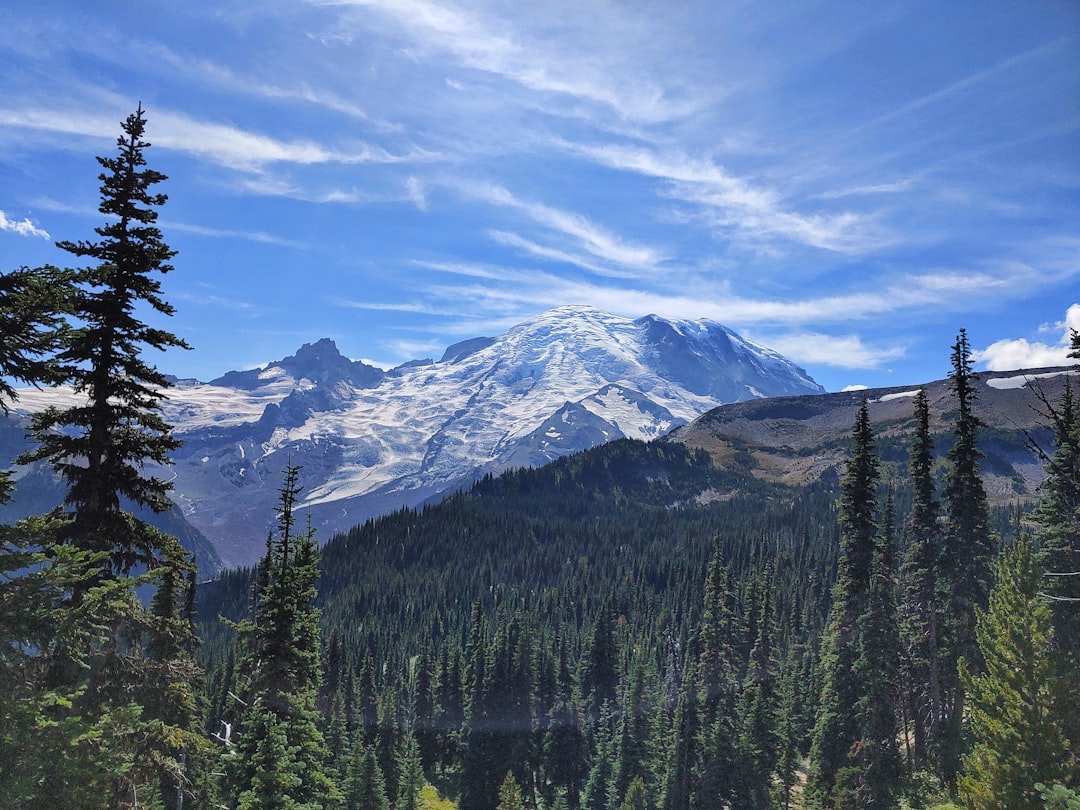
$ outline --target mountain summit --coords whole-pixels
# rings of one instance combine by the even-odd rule
[[[182,383],[169,391],[164,413],[184,443],[175,456],[174,497],[188,519],[213,542],[227,564],[250,564],[260,556],[287,461],[302,466],[303,500],[322,539],[373,516],[426,502],[485,475],[514,467],[535,466],[618,437],[653,439],[721,404],[757,398],[824,392],[803,370],[781,356],[714,322],[671,320],[651,315],[631,321],[590,307],[564,306],[547,312],[494,338],[475,338],[450,346],[440,361],[417,361],[387,372],[344,357],[329,338],[304,345],[296,354],[254,370],[228,373],[210,383]],[[25,411],[46,407],[71,392],[26,390],[19,403]]]

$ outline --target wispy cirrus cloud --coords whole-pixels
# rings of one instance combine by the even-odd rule
[[[380,147],[355,141],[342,148],[331,148],[312,140],[285,140],[233,126],[194,119],[184,114],[158,109],[153,115],[153,144],[174,150],[232,169],[251,172],[276,164],[314,165],[329,164],[397,163],[431,159],[432,154],[419,150],[395,155]],[[124,116],[89,113],[75,109],[8,108],[0,110],[0,125],[10,127],[113,140],[117,130],[116,119]]]
[[[502,186],[494,184],[462,184],[457,185],[458,190],[466,195],[490,204],[520,211],[529,219],[556,234],[570,239],[594,258],[626,270],[653,270],[668,258],[665,253],[653,247],[631,243],[592,221],[583,215],[518,197]],[[537,245],[515,236],[509,240],[502,236],[504,242],[516,240],[518,245],[537,255],[547,250],[551,259],[558,253],[563,260],[572,260],[571,254]],[[580,265],[595,272],[595,267],[587,262]],[[614,274],[610,268],[605,274]]]
[[[636,146],[566,144],[567,148],[610,168],[645,175],[666,183],[662,193],[670,199],[695,206],[698,215],[714,226],[751,241],[771,241],[777,238],[803,245],[839,253],[860,254],[883,248],[895,242],[895,237],[871,215],[856,211],[800,212],[776,189],[737,176],[709,158]]]
[[[45,239],[51,239],[50,234],[45,230],[37,226],[28,218],[24,218],[20,220],[15,220],[9,219],[5,212],[0,209],[0,231],[5,231],[14,233],[23,236],[39,237]]]
[[[627,9],[612,9],[605,23],[593,19],[588,27],[573,24],[576,8],[568,5],[536,22],[536,31],[519,19],[514,22],[491,13],[486,14],[451,3],[426,0],[308,0],[316,5],[376,13],[393,23],[409,43],[409,52],[419,60],[434,52],[448,57],[458,66],[501,78],[535,94],[561,96],[573,101],[606,108],[623,120],[651,124],[683,118],[703,108],[716,95],[716,83],[710,90],[703,86],[675,88],[638,68],[628,72],[626,54],[644,51],[656,33],[654,20],[650,30],[627,24]],[[606,34],[617,31],[611,49],[604,49],[603,40]],[[581,116],[581,107],[571,107],[562,112]],[[568,20],[553,32],[552,19]],[[603,7],[593,7],[592,13],[609,14]],[[348,31],[348,18],[340,23]],[[557,106],[548,112],[559,113]]]
[[[211,227],[162,219],[159,223],[162,230],[184,232],[206,237],[222,239],[238,239],[246,241],[302,250],[311,247],[303,242],[282,237],[274,234],[261,231],[249,231]]]

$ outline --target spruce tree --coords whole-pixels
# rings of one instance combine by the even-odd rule
[[[55,541],[45,549],[44,564],[68,566],[77,560],[95,570],[62,574],[72,585],[55,595],[50,608],[56,626],[79,619],[89,628],[76,645],[55,638],[42,645],[40,689],[74,697],[54,704],[53,720],[105,724],[122,715],[132,728],[117,735],[116,760],[97,764],[113,773],[107,789],[97,791],[111,806],[123,806],[149,784],[160,790],[164,807],[179,806],[193,781],[191,767],[200,757],[194,690],[199,672],[191,657],[195,637],[186,602],[178,597],[191,566],[189,556],[176,541],[125,511],[130,502],[160,510],[167,507],[167,483],[146,473],[152,465],[169,463],[168,453],[179,445],[158,411],[166,380],[142,355],[145,350],[184,346],[172,333],[141,322],[141,310],[172,315],[156,276],[171,269],[167,263],[173,254],[154,223],[165,196],[149,190],[165,176],[145,166],[144,114],[140,108],[123,122],[117,158],[101,157],[101,211],[109,220],[96,230],[99,242],[58,242],[58,247],[98,263],[73,271],[50,268],[17,271],[0,282],[10,296],[0,308],[0,331],[23,330],[22,338],[4,333],[3,370],[24,379],[33,373],[40,382],[71,384],[86,401],[65,410],[51,409],[32,417],[32,430],[39,444],[19,461],[47,459],[67,484],[66,513]],[[157,586],[157,594],[149,612],[139,604],[134,590],[137,585]],[[40,353],[55,346],[58,353],[47,359]]]
[[[390,804],[386,795],[384,775],[381,770],[373,747],[361,744],[355,746],[345,786],[346,810],[390,810]]]
[[[12,382],[40,385],[60,381],[52,355],[61,340],[65,324],[62,316],[69,309],[72,290],[70,272],[48,266],[34,269],[24,267],[5,273],[0,272],[0,412],[6,415],[17,398]],[[10,472],[0,470],[0,505],[8,500],[11,487]]]
[[[319,612],[313,605],[319,573],[317,555],[312,530],[297,534],[295,508],[300,489],[297,483],[299,468],[290,464],[286,469],[278,510],[278,534],[259,567],[254,587],[255,619],[238,624],[243,656],[240,666],[247,679],[243,700],[250,708],[238,726],[237,756],[231,768],[232,792],[238,804],[262,795],[260,785],[274,784],[282,791],[278,800],[296,803],[271,806],[315,807],[330,799],[336,800],[338,792],[326,774],[327,753],[315,705],[321,678]],[[275,749],[283,752],[279,761],[265,755],[263,737],[272,732],[284,739]],[[265,773],[268,768],[281,773]]]
[[[524,810],[522,799],[522,792],[512,772],[507,771],[503,781],[498,792],[498,802],[496,810]]]
[[[957,787],[966,807],[976,810],[1026,810],[1043,806],[1037,784],[1051,785],[1064,779],[1067,744],[1059,726],[1059,708],[1056,701],[1057,681],[1051,656],[1053,631],[1050,610],[1040,594],[1041,576],[1029,540],[1024,535],[997,560],[997,582],[990,596],[988,610],[977,610],[976,638],[984,665],[980,674],[973,674],[963,663],[963,679],[969,696],[970,728],[975,745],[965,759]]]
[[[965,330],[961,329],[952,349],[950,383],[957,406],[954,442],[948,453],[949,468],[946,478],[945,496],[947,523],[941,560],[943,582],[948,599],[944,645],[946,653],[941,673],[944,710],[941,738],[941,770],[946,783],[954,782],[963,746],[964,687],[958,676],[958,660],[963,657],[974,674],[982,670],[975,638],[975,611],[987,604],[994,545],[989,529],[988,502],[978,469],[982,454],[977,445],[977,432],[983,424],[975,412],[977,378],[972,368],[971,351]]]
[[[1045,464],[1046,478],[1042,485],[1042,497],[1034,516],[1039,526],[1038,539],[1040,543],[1038,561],[1044,572],[1043,590],[1049,599],[1054,633],[1054,657],[1063,688],[1059,713],[1063,730],[1070,743],[1072,772],[1080,776],[1080,606],[1080,505],[1080,406],[1075,400],[1071,383],[1067,377],[1060,403],[1048,409],[1054,432],[1055,451]]]
[[[903,695],[902,707],[911,730],[913,768],[939,770],[939,738],[943,713],[940,673],[941,657],[939,628],[942,608],[938,560],[941,546],[940,507],[935,495],[933,443],[929,426],[929,405],[925,389],[920,389],[914,403],[916,426],[909,453],[909,471],[912,493],[912,504],[903,529],[906,547],[901,568],[899,618],[902,641]]]
[[[776,719],[776,664],[773,653],[775,628],[770,580],[770,572],[757,572],[751,585],[758,594],[755,601],[758,611],[756,640],[753,646],[739,699],[738,722],[739,803],[749,807],[766,807],[771,791],[777,756]]]
[[[860,626],[869,606],[877,530],[876,513],[876,490],[880,474],[874,447],[867,403],[864,399],[857,415],[852,437],[852,447],[841,484],[840,510],[841,550],[829,624],[822,651],[823,683],[811,748],[808,793],[817,806],[830,807],[850,794],[852,781],[861,777],[857,770],[859,763],[851,758],[861,743],[864,718],[860,709],[866,699],[866,685],[861,679],[860,657],[864,642]]]
[[[157,224],[157,210],[168,197],[151,189],[167,177],[146,165],[145,116],[141,106],[123,122],[118,156],[97,158],[102,167],[100,212],[110,219],[96,230],[99,241],[58,242],[59,248],[97,263],[75,271],[71,307],[76,323],[65,336],[64,345],[57,357],[62,378],[87,400],[64,410],[50,409],[34,415],[31,426],[39,444],[24,459],[47,459],[68,483],[66,502],[72,513],[71,541],[81,548],[110,551],[112,570],[125,575],[138,563],[151,568],[159,561],[159,550],[125,511],[125,501],[160,511],[168,508],[169,482],[146,472],[149,464],[170,464],[169,454],[180,445],[159,410],[169,380],[144,358],[147,349],[188,348],[175,334],[140,321],[141,310],[171,316],[175,309],[162,298],[160,276],[172,270],[169,260],[176,254],[164,241]]]
[[[899,638],[895,602],[895,583],[893,566],[894,546],[894,509],[891,491],[887,497],[873,563],[867,611],[860,623],[860,658],[856,664],[863,691],[858,709],[862,725],[855,766],[857,770],[855,795],[858,807],[870,810],[888,810],[892,805],[892,798],[900,773],[895,707],[898,702],[899,670]]]

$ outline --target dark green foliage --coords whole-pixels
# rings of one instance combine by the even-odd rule
[[[902,642],[903,700],[900,705],[911,739],[910,765],[915,769],[931,768],[940,771],[939,749],[944,709],[942,701],[940,668],[941,664],[940,635],[944,597],[939,571],[941,544],[940,508],[935,495],[933,444],[929,428],[929,407],[925,390],[920,390],[915,399],[916,430],[910,449],[909,470],[913,500],[902,530],[906,546],[901,569],[899,617]]]
[[[1049,600],[1054,633],[1054,659],[1062,686],[1059,715],[1063,730],[1070,743],[1070,771],[1074,778],[1080,778],[1080,407],[1075,400],[1071,384],[1067,382],[1060,402],[1056,406],[1046,403],[1049,417],[1055,429],[1055,451],[1046,461],[1047,477],[1042,487],[1042,498],[1035,515],[1038,526],[1039,562],[1045,574],[1043,589]]]
[[[49,266],[38,268],[21,267],[6,273],[0,272],[0,409],[5,413],[16,398],[12,380],[38,386],[58,381],[58,369],[50,357],[63,339],[65,324],[62,316],[70,309],[72,272]]]
[[[975,413],[977,377],[972,370],[971,352],[965,331],[961,329],[952,350],[950,379],[958,410],[954,433],[954,442],[948,453],[949,468],[946,476],[945,497],[947,524],[940,561],[943,586],[948,598],[942,635],[943,662],[940,669],[944,707],[940,749],[941,771],[947,783],[954,781],[963,747],[962,730],[964,707],[964,688],[958,676],[958,659],[965,658],[972,672],[981,672],[978,647],[975,641],[975,610],[986,605],[995,544],[990,533],[987,496],[978,470],[982,454],[977,445],[977,434],[982,422]]]
[[[345,805],[348,810],[389,810],[390,806],[385,789],[385,781],[374,750],[371,746],[357,745],[355,750],[345,785]]]
[[[967,807],[977,810],[1025,810],[1042,806],[1038,783],[1052,784],[1064,780],[1067,742],[1061,732],[1056,694],[1057,686],[1051,654],[1053,631],[1049,607],[1040,596],[1041,576],[1029,541],[1023,536],[997,561],[997,580],[986,611],[978,610],[976,634],[984,667],[981,675],[970,674],[964,666],[964,680],[969,696],[970,726],[975,745],[965,759],[957,787]]]
[[[180,445],[159,413],[159,404],[169,381],[142,356],[147,348],[162,350],[186,345],[170,332],[144,324],[137,311],[146,308],[163,315],[173,315],[173,308],[161,297],[158,277],[172,269],[167,261],[176,253],[168,247],[155,223],[165,195],[150,190],[166,176],[146,166],[145,118],[141,107],[124,121],[118,156],[97,158],[103,168],[100,211],[111,219],[95,230],[101,241],[60,242],[57,246],[98,263],[75,272],[70,307],[76,318],[57,357],[60,378],[88,397],[86,403],[63,410],[50,409],[33,416],[33,431],[39,444],[25,459],[48,459],[69,485],[66,502],[74,513],[70,535],[74,543],[90,550],[111,550],[113,570],[125,574],[137,564],[154,566],[156,549],[124,518],[121,499],[159,511],[167,508],[168,481],[146,474],[146,463],[168,464],[170,452]]]
[[[3,696],[19,707],[4,731],[5,763],[12,773],[8,798],[18,806],[121,807],[141,795],[166,808],[207,800],[206,784],[194,777],[206,760],[208,746],[197,732],[199,669],[194,660],[194,582],[189,558],[176,541],[121,508],[122,501],[162,508],[167,484],[144,473],[148,463],[167,463],[167,452],[179,445],[157,411],[165,379],[138,356],[144,348],[183,345],[170,333],[143,325],[135,311],[146,305],[160,314],[172,314],[151,274],[165,271],[172,253],[153,224],[164,198],[147,190],[165,177],[145,167],[142,109],[125,120],[118,158],[102,158],[101,212],[111,219],[97,231],[100,243],[59,243],[60,247],[100,263],[80,270],[24,269],[2,277],[0,372],[33,383],[69,383],[87,397],[86,405],[34,416],[33,427],[40,444],[27,459],[47,459],[66,483],[68,511],[3,528],[4,602],[16,606],[21,618],[0,628],[9,670]],[[148,610],[136,598],[137,586],[155,594]],[[0,482],[0,500],[7,495],[7,482]]]
[[[863,692],[857,709],[862,725],[855,767],[855,798],[857,807],[887,810],[892,806],[892,795],[900,775],[900,763],[896,740],[898,728],[895,708],[899,703],[899,634],[896,614],[893,564],[894,548],[894,515],[891,491],[886,501],[872,567],[868,607],[860,623],[860,657],[856,665]]]
[[[231,793],[236,807],[314,807],[336,798],[337,791],[323,767],[328,757],[314,702],[321,682],[319,611],[313,606],[318,578],[318,558],[311,531],[296,534],[294,510],[298,493],[298,468],[289,465],[281,492],[277,538],[268,543],[268,553],[260,564],[253,594],[254,619],[239,625],[240,637],[243,705],[249,707],[237,725],[238,747],[230,768]]]
[[[833,806],[840,796],[847,796],[859,774],[853,771],[859,765],[864,719],[859,707],[865,705],[867,684],[862,681],[865,665],[860,659],[865,647],[865,635],[862,622],[869,608],[877,529],[876,520],[876,491],[879,478],[878,464],[874,451],[867,404],[864,399],[853,430],[851,452],[841,484],[840,515],[842,549],[828,631],[822,651],[823,684],[814,733],[808,789],[813,800],[821,806]]]

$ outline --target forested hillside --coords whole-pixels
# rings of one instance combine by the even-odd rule
[[[148,462],[165,463],[178,444],[157,406],[168,381],[144,359],[145,351],[182,341],[135,318],[137,309],[172,315],[158,283],[173,255],[155,224],[162,175],[145,167],[142,109],[125,120],[117,158],[103,158],[100,242],[61,242],[70,253],[98,262],[87,269],[20,268],[0,276],[0,402],[10,403],[8,380],[69,384],[86,394],[86,404],[35,416],[35,459],[47,461],[68,490],[63,508],[0,529],[0,808],[459,808],[463,810],[710,810],[716,808],[1076,807],[1080,768],[1080,415],[1070,382],[1041,402],[1049,435],[1040,500],[1034,509],[992,505],[981,471],[985,433],[966,333],[952,346],[948,417],[932,424],[927,393],[913,392],[908,429],[879,444],[865,398],[856,405],[838,473],[798,486],[759,479],[683,443],[619,441],[533,469],[487,478],[438,505],[391,514],[330,539],[321,551],[299,504],[304,470],[288,465],[263,560],[196,588],[195,565],[176,541],[123,507],[167,510],[168,482],[147,474]],[[16,484],[0,477],[0,499]]]

